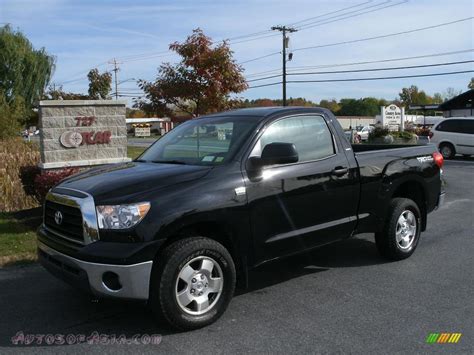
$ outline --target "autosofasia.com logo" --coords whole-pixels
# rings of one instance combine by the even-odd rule
[[[426,343],[458,343],[462,335],[462,333],[432,333],[430,334],[429,334],[426,340]]]

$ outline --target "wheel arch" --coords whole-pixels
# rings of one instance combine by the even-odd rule
[[[221,221],[208,219],[210,220],[190,221],[186,224],[182,224],[178,227],[167,237],[165,242],[161,245],[157,252],[158,260],[160,254],[170,245],[179,240],[191,237],[203,237],[211,239],[218,242],[224,246],[230,254],[234,262],[238,279],[243,285],[247,285],[247,260],[244,254],[240,252],[240,246],[232,232],[228,227],[228,224],[224,223]]]
[[[409,180],[403,182],[394,189],[391,198],[407,198],[413,200],[417,205],[420,210],[421,214],[421,231],[425,231],[427,223],[427,203],[426,205],[427,192],[425,186],[420,182],[416,180]]]
[[[454,151],[455,155],[456,154],[457,148],[456,149],[456,144],[450,140],[446,139],[444,139],[440,141],[437,145],[438,149],[440,149],[440,148],[443,144],[446,145],[451,145],[453,147]]]

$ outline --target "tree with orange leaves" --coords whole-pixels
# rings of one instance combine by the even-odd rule
[[[231,99],[230,95],[242,92],[248,87],[243,74],[243,68],[235,62],[232,56],[233,53],[226,42],[214,45],[211,39],[205,35],[201,29],[195,29],[184,43],[173,42],[168,48],[181,56],[180,62],[176,64],[164,63],[158,69],[158,75],[154,82],[139,80],[139,86],[145,93],[145,98],[136,101],[135,106],[146,112],[161,115],[172,115],[174,111],[180,111],[191,115],[195,117],[204,114],[220,111],[232,107],[235,101]]]

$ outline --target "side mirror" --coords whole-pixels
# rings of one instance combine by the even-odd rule
[[[258,158],[258,165],[263,166],[273,165],[280,164],[286,164],[298,162],[299,157],[294,144],[290,143],[286,143],[275,142],[266,145],[263,150],[260,158]]]

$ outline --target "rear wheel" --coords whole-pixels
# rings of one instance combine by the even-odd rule
[[[389,212],[382,232],[376,233],[375,238],[377,247],[381,255],[391,260],[401,260],[407,258],[415,251],[420,237],[421,215],[419,208],[415,202],[406,198],[394,198],[390,203]]]
[[[156,314],[162,317],[170,324],[176,328],[183,330],[189,330],[199,328],[212,323],[220,317],[227,307],[233,295],[236,279],[234,263],[228,251],[219,243],[210,239],[199,237],[182,239],[167,247],[163,253],[158,256],[156,263],[157,267],[152,272],[150,300],[151,305]]]
[[[455,155],[455,149],[453,145],[449,143],[443,143],[439,146],[439,150],[441,154],[442,154],[444,159],[452,159]]]

